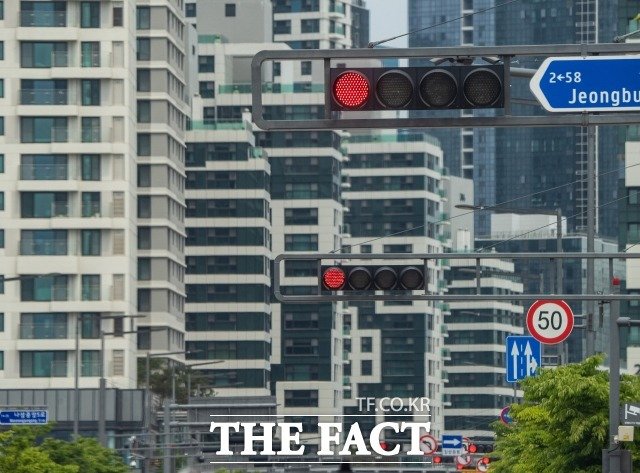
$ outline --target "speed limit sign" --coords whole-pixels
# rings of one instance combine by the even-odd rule
[[[568,304],[561,300],[540,300],[533,303],[527,313],[527,326],[530,333],[534,338],[543,343],[548,344],[556,344],[561,342],[569,336],[574,326],[574,316],[572,311]]]

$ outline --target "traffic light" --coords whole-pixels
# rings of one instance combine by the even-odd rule
[[[414,265],[381,265],[337,266],[321,266],[321,290],[336,291],[340,290],[349,291],[369,291],[382,290],[386,291],[399,290],[409,291],[423,289],[425,284],[424,270]]]
[[[361,68],[334,68],[330,69],[331,109],[335,111],[397,110],[431,110],[454,109],[499,108],[504,107],[504,65],[467,65],[444,67]]]

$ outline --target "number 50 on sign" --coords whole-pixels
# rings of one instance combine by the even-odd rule
[[[527,313],[527,326],[530,333],[534,338],[545,344],[554,344],[559,343],[566,339],[570,334],[574,325],[574,316],[572,310],[566,302],[561,300],[539,300],[532,305]]]

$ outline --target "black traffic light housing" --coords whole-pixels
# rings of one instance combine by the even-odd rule
[[[500,108],[504,107],[504,65],[459,65],[453,66],[378,68],[331,68],[330,75],[331,110],[336,111],[411,110],[434,110],[457,109]]]
[[[321,266],[320,291],[374,291],[379,290],[392,291],[396,290],[403,291],[419,290],[425,288],[424,268],[416,265],[350,265],[346,266],[326,265]]]

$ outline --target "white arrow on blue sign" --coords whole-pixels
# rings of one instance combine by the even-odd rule
[[[462,452],[462,445],[463,447],[462,435],[442,435],[442,452],[443,456],[459,456]]]
[[[544,61],[530,81],[530,88],[534,95],[544,108],[551,112],[617,111],[640,111],[640,56],[590,56],[588,57],[550,57]]]
[[[507,382],[516,382],[530,376],[534,376],[541,365],[541,343],[532,336],[509,336],[506,338]]]

